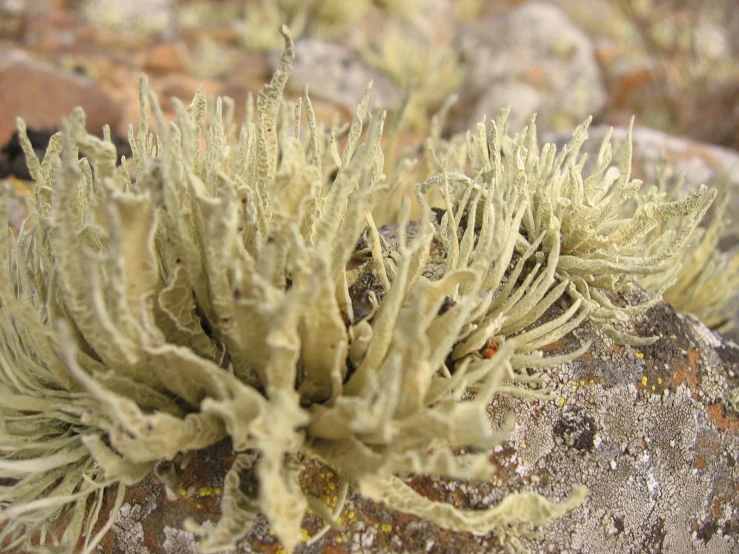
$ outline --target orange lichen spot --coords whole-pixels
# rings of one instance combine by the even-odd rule
[[[702,454],[698,454],[695,458],[693,464],[693,468],[696,469],[704,469],[707,465],[706,459],[705,458]]]
[[[671,381],[676,387],[684,383],[688,386],[693,396],[697,394],[700,383],[698,375],[697,368],[686,368],[688,369],[677,368]]]
[[[540,88],[544,86],[545,73],[540,66],[531,66],[524,71],[522,76],[522,80],[531,85],[535,87]]]
[[[688,348],[687,353],[688,351],[688,360],[690,365],[694,367],[697,363],[699,356],[698,352],[694,349],[692,348]]]
[[[487,359],[489,359],[493,357],[498,352],[499,348],[499,344],[495,342],[493,342],[488,347],[487,346],[483,352],[483,357]]]
[[[693,468],[698,469],[705,469],[708,465],[708,460],[714,460],[721,450],[721,442],[714,437],[703,436],[699,436],[696,441],[695,456],[693,463]]]
[[[726,431],[735,436],[739,435],[739,417],[733,416],[729,411],[728,415],[724,406],[718,403],[707,406],[706,410],[709,421],[715,425],[720,431]]]

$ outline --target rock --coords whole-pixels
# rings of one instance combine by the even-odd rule
[[[77,26],[72,14],[68,11],[61,9],[45,9],[30,15],[25,27],[24,41],[27,46],[43,52],[54,53],[74,45],[76,41],[75,31]]]
[[[93,133],[102,133],[102,127],[107,123],[114,129],[121,117],[121,110],[114,100],[93,81],[83,76],[62,71],[47,64],[36,61],[21,51],[5,52],[0,60],[0,111],[3,115],[0,125],[0,144],[7,142],[15,130],[15,118],[19,116],[25,120],[28,126],[41,130],[58,128],[61,121],[77,106],[82,106],[87,114],[87,128]]]
[[[694,139],[727,146],[735,150],[739,150],[739,75],[725,81],[712,84],[697,102],[697,106],[691,113],[684,126],[686,131]]]
[[[373,69],[347,47],[338,44],[311,39],[296,42],[296,57],[287,86],[295,94],[302,94],[306,85],[310,86],[310,94],[354,112],[365,91],[368,82],[373,79],[373,86],[370,107],[376,103],[391,107],[395,106],[400,100],[400,91],[396,84],[387,76]],[[273,70],[279,58],[279,54],[267,56]]]
[[[495,116],[500,109],[510,105],[512,109],[509,119],[510,128],[516,130],[522,127],[532,112],[538,112],[537,125],[541,130],[559,130],[571,128],[589,115],[596,115],[606,102],[606,94],[592,44],[588,37],[568,19],[560,9],[548,4],[531,2],[499,15],[494,14],[484,19],[468,23],[460,34],[459,47],[468,69],[467,80],[460,94],[459,109],[454,125],[455,130],[472,129],[485,113],[489,117]]]
[[[178,72],[183,71],[185,66],[183,58],[184,47],[182,43],[174,41],[167,41],[154,44],[147,54],[144,64],[144,70],[151,72]]]
[[[404,480],[424,496],[470,510],[486,509],[511,492],[535,491],[555,500],[568,496],[575,485],[585,484],[590,491],[583,505],[541,530],[540,534],[521,540],[531,553],[572,552],[583,554],[611,554],[615,552],[732,554],[739,546],[739,526],[735,515],[739,509],[739,416],[727,403],[728,392],[739,385],[739,346],[721,339],[693,317],[678,314],[664,302],[630,323],[638,336],[660,335],[660,340],[651,346],[635,348],[615,345],[599,328],[586,324],[546,349],[549,356],[568,352],[581,341],[592,340],[591,350],[575,361],[546,370],[554,400],[544,401],[497,395],[488,409],[493,428],[500,426],[507,415],[513,412],[517,421],[509,438],[490,456],[498,474],[488,482],[467,482],[407,475]],[[195,554],[197,544],[192,534],[181,530],[183,518],[214,522],[218,515],[223,476],[234,458],[228,439],[192,456],[185,470],[177,468],[178,494],[170,501],[153,475],[127,490],[123,511],[97,551],[121,554]],[[495,537],[451,532],[409,514],[398,513],[351,492],[339,519],[345,530],[331,530],[313,546],[300,545],[295,553],[404,552],[503,552]],[[329,503],[334,502],[341,479],[316,462],[308,461],[300,479],[302,488]],[[255,527],[234,552],[281,552],[266,520],[260,516]],[[302,522],[308,536],[316,533],[322,524],[313,514]],[[644,302],[647,293],[638,290],[620,299],[626,302]],[[106,511],[114,498],[109,494]]]

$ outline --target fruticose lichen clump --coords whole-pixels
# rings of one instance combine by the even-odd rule
[[[389,244],[375,224],[372,209],[412,175],[412,162],[404,158],[387,173],[381,143],[384,112],[367,113],[368,97],[363,98],[340,151],[335,134],[318,126],[308,95],[292,106],[280,99],[295,54],[288,30],[283,28],[286,45],[280,65],[237,135],[232,120],[233,103],[218,101],[211,125],[205,125],[206,99],[200,91],[188,108],[176,101],[177,119],[168,125],[142,78],[139,131],[129,130],[133,157],[118,165],[108,131],[102,141],[86,133],[81,109],[74,112],[40,163],[18,124],[36,189],[31,214],[18,235],[10,233],[0,248],[4,274],[0,280],[0,466],[1,538],[10,548],[73,550],[81,535],[89,553],[113,522],[92,534],[107,486],[117,483],[116,508],[121,506],[125,488],[184,452],[204,448],[228,436],[238,457],[225,479],[221,521],[213,528],[188,527],[201,535],[201,551],[218,552],[245,536],[259,512],[264,514],[288,551],[302,541],[301,522],[308,508],[336,527],[341,501],[334,511],[299,488],[300,459],[312,456],[333,468],[344,480],[362,494],[451,529],[494,534],[512,551],[521,547],[518,538],[578,505],[586,493],[581,487],[558,505],[534,493],[514,493],[487,510],[465,512],[416,494],[397,474],[410,472],[479,480],[491,477],[489,450],[506,438],[506,429],[491,431],[486,408],[498,392],[547,399],[547,389],[537,369],[579,357],[587,343],[565,356],[543,358],[540,348],[564,336],[592,313],[604,319],[619,312],[602,293],[657,267],[670,256],[635,257],[627,234],[667,215],[702,212],[706,199],[651,209],[631,223],[611,219],[616,205],[635,190],[624,167],[608,170],[609,150],[605,144],[597,173],[583,181],[577,152],[584,130],[558,156],[549,145],[539,152],[533,127],[513,139],[506,137],[503,117],[463,139],[437,145],[421,168],[438,172],[401,197],[396,241]],[[363,278],[374,282],[361,315],[350,291]],[[148,132],[150,108],[158,125],[156,137]],[[63,535],[54,534],[56,520],[67,517]],[[471,446],[473,454],[455,455],[456,446]],[[308,122],[307,137],[300,134],[303,108]],[[8,218],[7,193],[0,204],[1,217]],[[253,493],[240,485],[247,479],[259,484]],[[433,188],[442,205],[428,207]],[[669,254],[681,249],[677,237]],[[421,215],[410,223],[412,208]]]

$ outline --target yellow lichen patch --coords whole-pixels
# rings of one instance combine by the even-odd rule
[[[643,359],[645,355],[641,352],[636,352],[635,351],[634,356],[639,359]]]
[[[392,525],[387,523],[383,523],[381,526],[381,531],[385,533],[390,533],[393,531],[393,527]]]

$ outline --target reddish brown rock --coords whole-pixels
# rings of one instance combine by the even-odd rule
[[[153,45],[147,54],[144,64],[144,69],[149,72],[181,72],[184,68],[184,47],[182,43],[174,41],[167,41]]]
[[[74,44],[76,40],[75,31],[76,23],[71,13],[62,9],[48,9],[31,14],[26,21],[24,39],[26,45],[38,51],[54,53],[69,47]]]
[[[62,71],[47,64],[36,61],[21,51],[13,51],[3,55],[0,59],[0,113],[4,114],[0,122],[0,143],[6,142],[15,130],[15,117],[22,117],[30,127],[38,129],[48,129],[57,128],[62,120],[77,106],[82,106],[87,114],[87,128],[94,133],[101,133],[105,123],[115,127],[120,120],[121,110],[117,103],[92,80],[82,76]]]

